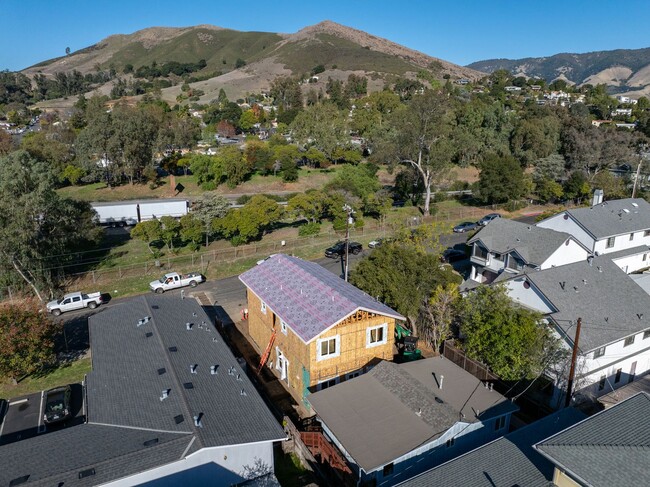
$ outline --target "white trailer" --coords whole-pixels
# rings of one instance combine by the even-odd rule
[[[159,199],[157,200],[138,200],[114,202],[105,202],[91,203],[91,205],[98,215],[98,222],[103,225],[116,226],[134,225],[140,222],[162,217],[163,216],[171,216],[176,218],[180,218],[188,213],[189,205],[189,201],[184,199]]]

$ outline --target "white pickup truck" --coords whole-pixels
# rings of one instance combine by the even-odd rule
[[[61,313],[74,310],[85,308],[93,309],[102,303],[101,292],[86,294],[79,292],[74,292],[64,295],[61,299],[52,301],[47,304],[47,311],[55,316],[59,316]]]
[[[205,281],[205,277],[199,273],[179,274],[175,272],[168,273],[159,279],[151,282],[150,285],[151,290],[156,293],[162,293],[168,290],[174,289],[187,286],[195,287],[197,284]]]

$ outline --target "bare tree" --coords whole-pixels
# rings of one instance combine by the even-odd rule
[[[451,328],[455,313],[456,305],[459,295],[457,285],[451,283],[443,286],[439,285],[434,289],[430,297],[424,301],[420,311],[420,326],[421,337],[438,353],[442,344],[445,340],[451,336]]]

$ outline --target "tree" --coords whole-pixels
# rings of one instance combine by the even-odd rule
[[[15,380],[27,374],[33,373],[55,361],[54,340],[57,334],[61,331],[63,323],[50,320],[47,315],[37,310],[11,305],[0,306],[0,347],[3,351],[0,355],[0,376],[8,377]]]
[[[205,234],[205,245],[208,246],[209,242],[209,237],[212,232],[212,225],[215,220],[225,217],[231,207],[230,203],[224,196],[209,192],[202,194],[199,198],[195,200],[193,207],[193,215],[202,223]]]
[[[161,224],[161,231],[160,235],[162,240],[167,246],[170,251],[174,251],[174,241],[180,237],[181,225],[179,221],[175,218],[171,216],[161,216],[160,222]]]
[[[349,140],[347,125],[343,115],[332,103],[326,103],[309,106],[303,110],[296,116],[291,125],[293,131],[293,135],[299,143],[312,145],[322,152],[329,160],[333,160],[334,151],[338,147],[342,145]]]
[[[271,81],[270,96],[274,99],[274,103],[282,113],[293,109],[298,109],[302,108],[302,92],[298,80],[287,76],[278,76]]]
[[[421,95],[416,95],[410,102],[408,106],[397,110],[391,118],[389,130],[382,134],[377,152],[383,156],[387,157],[391,164],[399,163],[409,165],[415,169],[425,188],[424,214],[429,216],[431,198],[433,186],[449,174],[453,149],[447,137],[449,130],[447,115],[447,102],[445,96],[430,90]]]
[[[94,222],[95,213],[89,204],[60,197],[55,191],[55,178],[48,164],[34,159],[26,151],[16,151],[0,159],[0,285],[17,285],[22,282],[30,287],[39,300],[43,300],[43,293],[53,294],[63,276],[59,269],[74,260],[70,250],[82,250],[99,242],[103,232]]]
[[[283,212],[283,208],[275,201],[263,195],[255,195],[241,208],[230,210],[224,218],[213,221],[213,230],[220,232],[235,245],[243,244],[253,240],[258,239],[276,223],[282,218]]]
[[[339,170],[326,187],[327,190],[338,190],[346,192],[360,199],[365,202],[369,196],[381,189],[381,185],[376,174],[376,166],[365,164],[357,166],[345,165]]]
[[[564,185],[564,193],[566,197],[573,200],[577,199],[579,200],[589,195],[590,191],[590,187],[585,174],[581,171],[577,170],[570,174]]]
[[[66,55],[70,55],[71,51],[70,47],[66,47],[65,50]]]
[[[421,338],[437,352],[439,351],[443,342],[452,336],[452,324],[454,320],[458,304],[459,298],[458,286],[452,282],[446,285],[437,285],[429,297],[423,303],[420,312],[419,326]]]
[[[449,266],[440,267],[437,256],[420,250],[414,245],[408,242],[399,242],[383,245],[361,260],[351,274],[350,282],[372,296],[383,302],[405,316],[414,334],[418,333],[416,322],[419,314],[421,305],[426,298],[430,297],[433,289],[440,285],[446,285],[453,282],[459,283],[460,279],[455,275]]]
[[[489,204],[502,203],[517,199],[523,196],[526,189],[523,170],[519,162],[513,156],[505,156],[491,155],[484,160],[481,164],[478,184],[479,196],[482,201]]]
[[[311,223],[319,223],[325,215],[327,210],[327,204],[328,196],[322,191],[313,189],[293,196],[287,203],[287,210],[296,217],[301,217],[306,219]]]
[[[189,213],[180,218],[180,236],[184,242],[188,242],[192,250],[198,250],[203,240],[204,226],[202,221],[196,217],[194,213]]]
[[[0,130],[0,156],[7,154],[13,150],[13,139],[11,135],[3,130]]]
[[[503,380],[511,381],[526,378],[532,378],[544,370],[548,354],[557,348],[556,340],[549,329],[542,323],[540,314],[516,305],[510,300],[504,287],[498,286],[480,286],[460,302],[460,331],[464,337],[463,346],[469,357],[484,362]]]

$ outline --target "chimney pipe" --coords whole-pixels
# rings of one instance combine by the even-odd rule
[[[604,192],[602,189],[595,189],[592,202],[592,206],[595,206],[602,203],[603,202]]]
[[[201,419],[202,413],[199,415],[197,415],[193,417],[195,426],[201,428],[203,427],[201,421]]]
[[[188,322],[186,324],[186,330],[190,331],[193,325],[192,323]]]
[[[198,364],[192,364],[190,367],[190,371],[192,374],[196,374],[197,373],[196,370],[198,366]]]
[[[442,389],[443,387],[444,375],[440,375],[440,381],[439,388]]]
[[[218,366],[217,365],[213,365],[210,367],[210,371],[211,375],[217,375],[217,370]]]
[[[170,389],[167,389],[163,390],[160,398],[159,398],[161,402],[168,398],[170,391]]]

